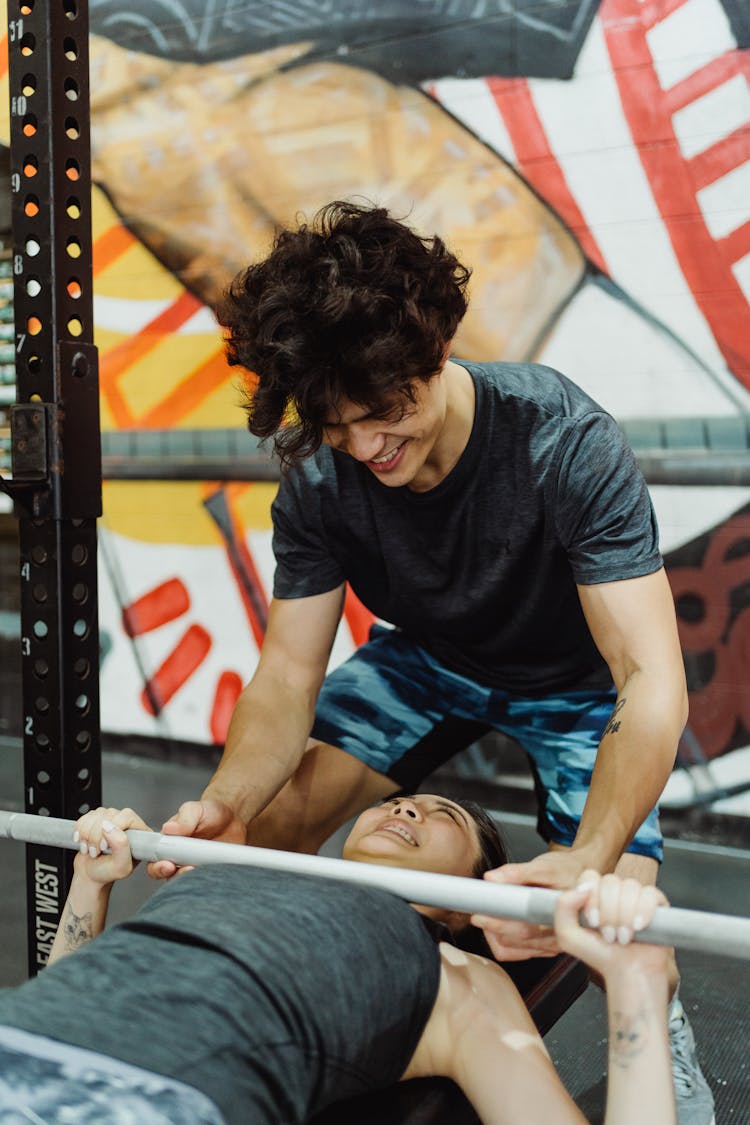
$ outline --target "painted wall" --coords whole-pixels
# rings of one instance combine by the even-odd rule
[[[226,367],[210,305],[234,272],[266,250],[276,228],[336,197],[363,197],[389,206],[428,233],[438,231],[474,269],[471,308],[456,343],[456,355],[477,359],[537,359],[562,369],[619,418],[738,414],[750,404],[750,22],[743,0],[477,0],[361,0],[258,4],[193,0],[90,0],[96,338],[100,350],[103,423],[106,428],[240,426],[234,373]],[[103,718],[106,729],[221,742],[234,699],[255,665],[272,575],[269,522],[270,485],[107,484],[102,539]],[[750,629],[750,489],[661,487],[652,489],[675,592],[692,690],[692,729],[706,758],[724,757],[749,776],[750,706],[744,684]],[[366,632],[367,614],[351,600],[332,660],[344,659]]]

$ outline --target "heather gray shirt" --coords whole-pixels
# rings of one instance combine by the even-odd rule
[[[479,364],[460,361],[473,377],[476,393],[475,418],[467,446],[453,470],[435,488],[423,493],[385,486],[353,458],[324,446],[301,465],[285,473],[272,508],[276,569],[274,595],[281,599],[323,594],[347,579],[364,604],[450,668],[484,684],[527,695],[605,686],[611,677],[592,640],[580,606],[576,584],[595,584],[644,576],[662,567],[655,517],[645,483],[616,421],[578,387],[552,368],[528,364]]]

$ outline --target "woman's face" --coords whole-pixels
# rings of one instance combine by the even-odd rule
[[[395,798],[363,812],[355,823],[344,845],[342,853],[344,859],[396,866],[467,877],[472,877],[481,854],[478,830],[473,818],[457,804],[443,797],[421,793],[414,796]]]

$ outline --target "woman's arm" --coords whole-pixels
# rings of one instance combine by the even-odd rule
[[[79,853],[74,860],[74,874],[49,957],[48,965],[75,951],[102,932],[105,926],[110,894],[114,882],[131,874],[136,864],[131,855],[125,831],[130,828],[148,830],[148,826],[130,809],[99,808],[86,814],[77,821],[75,838],[79,844]]]
[[[657,889],[588,870],[583,885],[560,896],[555,928],[561,948],[584,960],[605,979],[610,1023],[608,1100],[604,1125],[641,1125],[645,1121],[658,1121],[660,1125],[675,1125],[675,1114],[667,1030],[667,948],[630,943],[635,930],[646,927],[656,906],[666,901]],[[499,965],[441,944],[441,980],[437,999],[418,1048],[403,1078],[437,1075],[449,1076],[461,1086],[484,1125],[584,1125],[585,1119],[561,1082],[518,991]],[[597,930],[584,930],[579,923],[579,911],[584,909]]]
[[[460,1086],[485,1125],[585,1125],[585,1120],[565,1089],[523,1001],[509,976],[495,963],[441,943],[441,975],[438,996],[419,1045],[403,1078],[439,1075],[450,1077]]]
[[[601,877],[596,871],[586,871],[580,887],[560,897],[555,926],[561,948],[583,960],[604,978],[607,997],[609,1025],[609,1059],[606,1125],[640,1125],[644,1121],[657,1121],[662,1125],[675,1125],[676,1115],[668,1036],[668,972],[671,950],[664,947],[632,942],[634,933],[647,926],[657,906],[667,904],[659,889],[612,875]],[[599,930],[584,930],[579,923],[579,911],[583,909],[590,924]]]

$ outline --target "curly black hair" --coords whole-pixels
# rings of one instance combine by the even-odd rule
[[[255,374],[258,382],[245,401],[250,431],[261,438],[273,438],[276,455],[289,465],[311,454],[321,445],[325,423],[341,402],[351,402],[384,415],[405,400],[414,400],[413,381],[427,381],[441,369],[447,349],[467,308],[466,290],[470,274],[438,236],[423,238],[382,208],[335,200],[320,210],[311,223],[278,233],[269,256],[236,275],[216,313],[226,330],[227,361]]]

